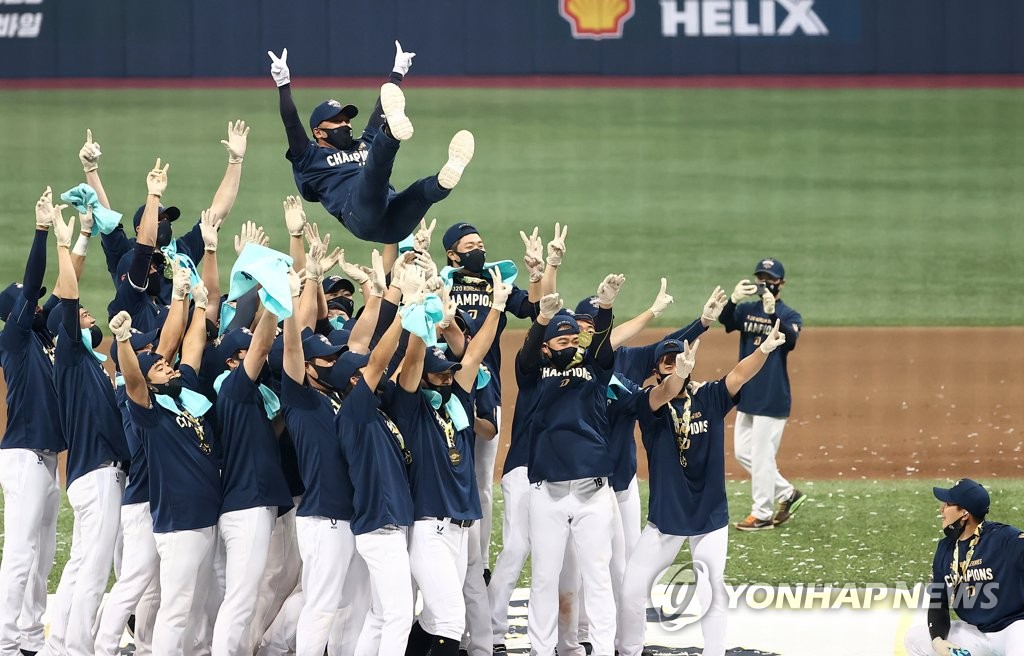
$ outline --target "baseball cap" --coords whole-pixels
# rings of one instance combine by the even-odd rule
[[[340,390],[345,390],[348,386],[351,378],[357,374],[359,370],[367,365],[370,357],[368,353],[355,353],[351,351],[345,351],[339,356],[331,370],[330,379],[331,385]]]
[[[248,349],[251,343],[252,337],[252,332],[247,328],[236,328],[228,331],[221,336],[217,345],[217,355],[221,363],[230,358],[234,358],[240,350]]]
[[[306,337],[302,341],[303,355],[304,361],[309,361],[315,358],[328,357],[332,357],[337,355],[342,350],[341,346],[335,345],[324,335],[315,333]]]
[[[347,291],[351,293],[355,293],[355,287],[353,283],[347,279],[337,275],[333,275],[324,279],[323,284],[323,289],[325,293],[330,293],[343,291]]]
[[[137,353],[146,346],[151,344],[155,347],[158,340],[159,330],[155,330],[145,333],[133,328],[129,339],[129,343],[133,351]],[[117,340],[112,340],[110,355],[116,369],[119,371]]]
[[[309,126],[311,131],[316,128],[324,121],[333,118],[339,114],[343,114],[351,120],[358,115],[358,109],[352,104],[342,106],[338,100],[330,99],[321,103],[312,111],[309,121]]]
[[[655,350],[655,363],[660,362],[663,357],[667,355],[681,353],[683,352],[683,344],[681,341],[672,339],[666,339],[658,344]]]
[[[579,326],[574,317],[569,314],[568,311],[562,310],[555,315],[547,326],[545,330],[543,339],[545,342],[560,336],[567,335],[578,334],[580,330]]]
[[[141,353],[137,354],[138,361],[142,375],[148,378],[148,373],[157,362],[164,359],[163,356],[153,352],[149,352],[147,353]]]
[[[594,323],[594,318],[598,309],[597,296],[590,296],[580,301],[577,305],[573,314],[577,320],[585,320]]]
[[[989,512],[990,502],[990,495],[982,485],[973,480],[965,478],[957,481],[953,487],[948,489],[937,487],[933,488],[934,496],[939,500],[946,503],[956,505],[965,509],[976,517],[983,517]]]
[[[441,373],[449,371],[457,371],[463,368],[461,364],[447,359],[444,352],[439,348],[435,346],[426,349],[424,364],[424,373]]]
[[[461,222],[453,225],[446,230],[442,238],[442,243],[445,251],[451,250],[454,246],[462,237],[479,232],[476,227],[471,224],[465,222]]]
[[[158,220],[165,220],[172,222],[178,219],[181,213],[179,208],[175,207],[176,206],[165,207],[161,205],[158,209]],[[133,225],[137,233],[137,231],[146,205],[142,205],[136,210],[133,220]]]
[[[338,346],[342,350],[347,350],[347,346],[351,331],[347,329],[334,329],[328,335],[329,341],[334,345]]]
[[[19,294],[21,294],[23,287],[22,283],[13,282],[6,287],[0,294],[0,320],[6,322],[13,308]],[[47,292],[47,288],[41,287],[38,298],[43,298]]]
[[[760,260],[755,266],[754,273],[766,273],[772,276],[773,278],[784,279],[785,275],[785,271],[781,262],[771,257]]]

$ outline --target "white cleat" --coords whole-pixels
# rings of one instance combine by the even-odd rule
[[[385,116],[389,130],[394,138],[400,141],[407,140],[413,136],[414,130],[412,123],[405,113],[406,100],[403,92],[399,86],[389,82],[382,86],[380,92],[381,106]]]
[[[438,174],[438,182],[441,187],[449,190],[454,188],[460,180],[465,168],[473,158],[475,147],[475,140],[473,134],[467,130],[460,130],[453,137],[449,145],[448,154],[448,160]]]

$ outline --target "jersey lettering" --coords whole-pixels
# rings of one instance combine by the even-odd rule
[[[575,367],[565,370],[560,370],[550,367],[543,367],[541,371],[541,378],[560,377],[566,377],[566,381],[572,378],[577,378],[589,381],[594,379],[588,368],[584,367]],[[559,386],[566,386],[566,382]]]
[[[361,148],[353,152],[336,152],[326,157],[326,163],[330,166],[334,167],[349,163],[356,163],[361,166],[365,165],[368,155],[368,150]]]

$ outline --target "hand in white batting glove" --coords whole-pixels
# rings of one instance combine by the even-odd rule
[[[505,312],[507,301],[512,290],[512,286],[503,281],[498,267],[495,267],[490,270],[492,281],[492,308],[501,312]]]
[[[176,258],[171,260],[172,274],[172,300],[177,301],[184,300],[191,290],[190,273],[188,269],[180,264]]]
[[[597,301],[599,306],[611,306],[614,302],[625,280],[625,276],[620,274],[609,274],[602,282],[599,286],[597,292]]]
[[[191,291],[192,297],[195,303],[195,307],[199,310],[205,310],[208,306],[209,299],[208,296],[208,290],[201,279],[197,284],[193,286]]]
[[[56,242],[57,247],[70,248],[71,242],[74,232],[74,216],[70,217],[67,222],[64,221],[61,210],[68,206],[62,205],[57,207],[53,208],[53,225],[52,227]]]
[[[210,209],[206,209],[201,212],[200,226],[201,234],[204,244],[204,252],[216,252],[218,246],[219,236],[219,231],[223,223],[224,219],[220,217]]]
[[[743,279],[737,283],[730,297],[734,304],[739,304],[743,298],[750,296],[755,295],[758,287],[748,279]]]
[[[766,289],[761,298],[763,306],[764,312],[769,315],[774,314],[776,307],[776,299],[774,295],[771,291]]]
[[[674,298],[667,293],[667,279],[663,277],[661,280],[661,284],[659,292],[650,309],[650,310],[655,317],[659,317],[670,304],[674,302]]]
[[[722,290],[720,286],[716,286],[715,290],[712,293],[705,304],[702,313],[701,320],[710,324],[717,320],[729,299],[728,295]]]
[[[37,228],[48,229],[52,226],[53,220],[52,189],[48,186],[35,205],[36,224]]]
[[[304,233],[305,228],[307,221],[301,201],[298,196],[287,196],[283,203],[285,223],[288,233],[293,237],[301,237]]]
[[[432,233],[436,226],[437,222],[435,217],[429,225],[425,224],[425,219],[421,219],[420,226],[414,235],[413,240],[413,246],[415,250],[421,253],[428,253],[432,240]]]
[[[221,140],[229,155],[229,163],[240,163],[243,161],[247,146],[247,137],[250,131],[243,120],[236,120],[234,123],[228,122],[228,136],[227,140]]]
[[[301,294],[302,286],[302,281],[298,273],[293,268],[289,268],[287,275],[290,291],[292,298],[296,298]]]
[[[422,303],[425,297],[424,287],[426,282],[426,271],[421,267],[409,265],[411,266],[395,267],[392,274],[393,284],[400,289],[403,295],[403,303],[407,305],[419,303]]]
[[[98,158],[102,155],[100,145],[93,140],[91,129],[87,129],[87,135],[85,143],[79,152],[80,161],[83,167],[83,171],[87,173],[98,169]]]
[[[371,266],[369,269],[369,282],[372,296],[383,297],[387,288],[387,282],[382,255],[378,250],[374,249],[371,254]]]
[[[93,231],[94,223],[93,211],[91,206],[88,206],[85,214],[79,214],[79,232],[86,235],[91,236]]]
[[[568,229],[567,225],[563,227],[560,223],[556,223],[554,238],[547,244],[547,264],[554,267],[560,266],[566,251],[565,239],[567,235]]]
[[[543,277],[544,269],[544,247],[543,242],[539,235],[539,228],[535,227],[529,236],[523,231],[519,232],[525,248],[524,263],[528,270],[531,282],[537,282]]]
[[[287,59],[288,53],[287,48],[284,48],[280,57],[276,56],[272,51],[267,51],[271,61],[271,74],[277,86],[280,87],[290,83],[290,72],[287,63]]]
[[[343,248],[338,257],[338,262],[344,274],[357,285],[361,286],[365,284],[369,281],[372,270],[367,267],[353,263],[347,262],[345,258],[345,252]]]
[[[154,168],[147,175],[147,186],[148,194],[157,197],[161,197],[167,186],[168,178],[169,163],[164,165],[161,169],[161,159],[157,158]]]
[[[685,340],[683,344],[683,352],[676,355],[674,375],[684,380],[691,374],[695,366],[696,353],[699,347],[700,341],[698,338],[692,345]]]
[[[402,75],[406,75],[410,69],[412,64],[412,59],[415,57],[416,53],[408,52],[404,52],[398,40],[395,41],[396,52],[393,71]]]
[[[326,276],[329,271],[337,265],[342,250],[340,247],[336,247],[333,252],[327,253],[322,257],[320,263],[323,276]]]
[[[247,244],[251,244],[249,243],[265,246],[270,242],[266,236],[262,227],[259,226],[254,222],[250,220],[243,223],[240,233],[234,237],[234,245],[237,256],[241,254]]]
[[[786,341],[785,335],[781,333],[779,329],[781,322],[777,319],[770,333],[764,337],[759,347],[762,353],[766,355],[770,354]]]
[[[131,317],[127,311],[120,311],[110,320],[109,325],[112,334],[118,342],[122,342],[130,339],[132,332],[132,324]]]
[[[314,281],[318,285],[321,283],[323,275],[321,261],[325,254],[325,249],[323,243],[311,243],[306,259],[305,279]]]
[[[437,324],[442,330],[448,328],[451,324],[457,312],[458,305],[454,300],[450,298],[447,288],[443,287],[439,291],[439,296],[441,300],[442,308],[442,320]]]
[[[549,322],[562,307],[562,301],[558,293],[556,292],[542,297],[539,302],[539,316],[544,318]]]

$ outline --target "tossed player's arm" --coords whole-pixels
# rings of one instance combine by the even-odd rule
[[[279,317],[264,307],[264,311],[255,330],[248,350],[242,364],[246,374],[250,380],[255,381],[266,362],[269,351],[276,335],[276,329]]]
[[[512,287],[502,281],[497,267],[491,270],[492,281],[492,299],[491,308],[485,320],[476,334],[467,347],[461,361],[462,366],[455,374],[455,381],[465,392],[472,392],[476,385],[476,380],[480,365],[490,349],[496,336],[500,317],[504,312],[506,302]]]
[[[684,341],[684,351],[676,355],[674,368],[671,374],[664,377],[661,383],[651,389],[648,395],[648,401],[650,409],[655,412],[668,403],[682,392],[686,379],[692,372],[695,365],[695,357],[700,343],[699,339],[691,345]]]
[[[131,333],[131,318],[127,312],[121,311],[110,320],[109,327],[117,343],[119,365],[125,384],[126,393],[131,401],[143,408],[151,408],[148,388],[146,380],[141,371],[136,354],[129,341]]]
[[[210,297],[204,284],[200,282],[193,288],[192,293],[195,305],[192,321],[188,326],[181,349],[181,364],[191,367],[197,374],[201,368],[203,354],[207,343],[205,316],[210,303]],[[184,305],[187,309],[187,299]]]
[[[293,159],[301,156],[311,142],[308,137],[303,126],[293,99],[290,84],[290,72],[287,62],[288,50],[285,47],[280,57],[268,50],[268,55],[271,60],[271,74],[279,91],[279,109],[289,145],[289,154]]]
[[[730,396],[735,396],[745,384],[759,372],[772,352],[785,342],[785,336],[781,334],[777,320],[769,334],[765,336],[760,345],[756,350],[738,363],[725,378],[725,383]]]

